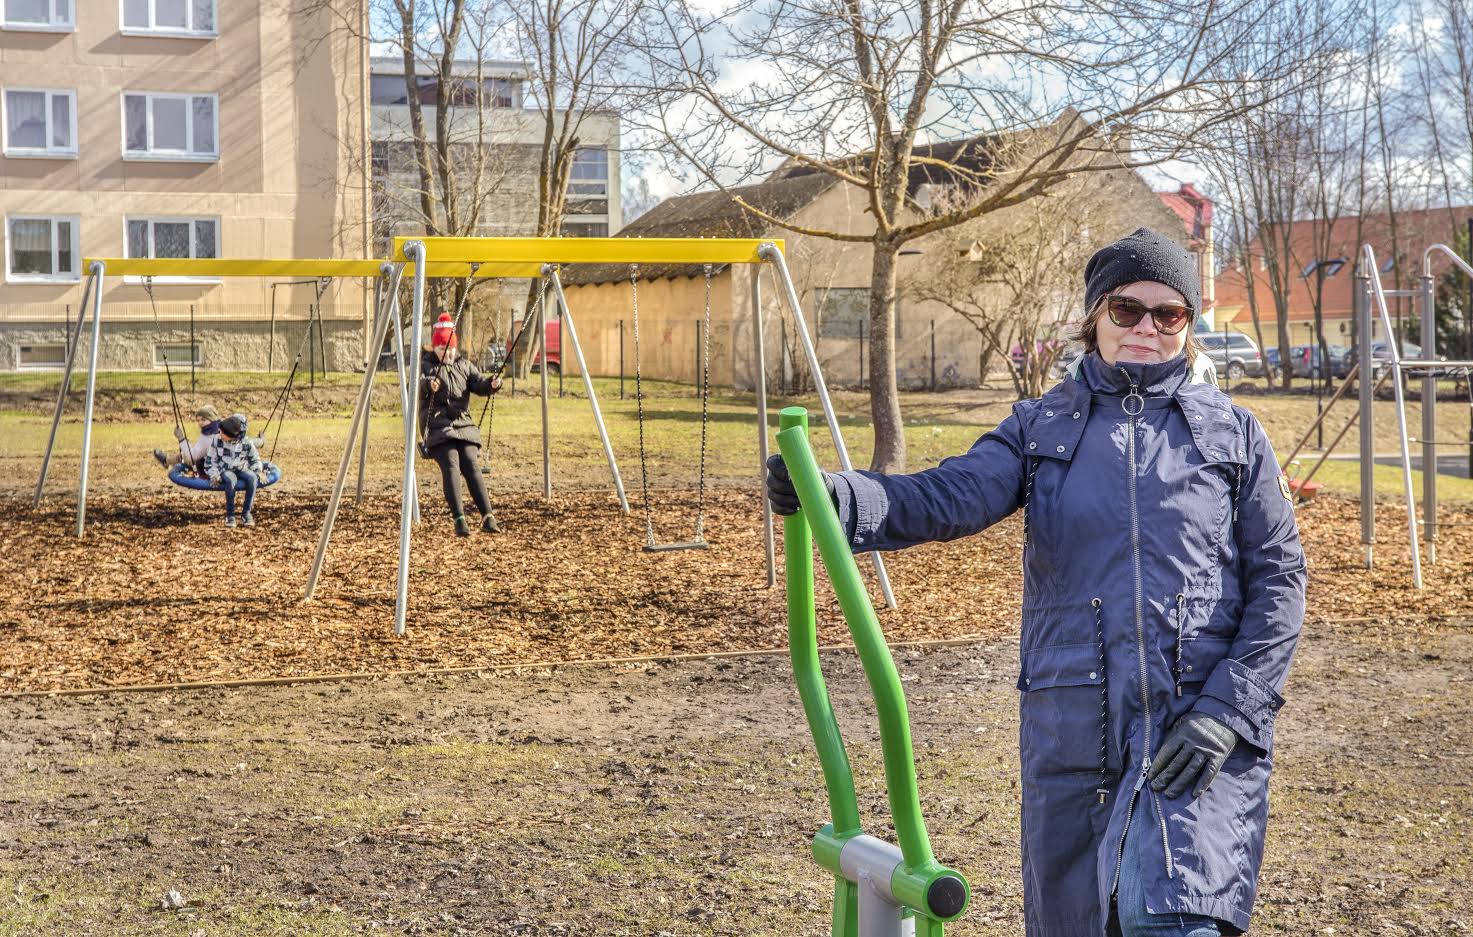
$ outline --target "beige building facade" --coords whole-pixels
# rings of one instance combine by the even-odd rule
[[[0,11],[0,210],[3,217],[4,275],[0,285],[0,370],[57,367],[82,293],[85,257],[333,258],[371,256],[368,189],[356,175],[352,153],[368,150],[368,61],[364,45],[349,36],[333,14],[293,15],[288,4],[257,0],[9,0]],[[152,303],[144,284],[130,277],[106,279],[100,368],[146,369],[196,358],[205,369],[287,367],[304,343],[309,305],[321,308],[324,361],[331,370],[361,367],[368,300],[364,280],[286,284],[279,280],[154,278]]]

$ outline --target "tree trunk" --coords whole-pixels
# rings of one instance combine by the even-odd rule
[[[870,382],[874,448],[870,467],[873,471],[891,473],[905,471],[906,449],[898,392],[895,343],[896,265],[898,246],[888,241],[877,239],[874,243],[870,303]]]

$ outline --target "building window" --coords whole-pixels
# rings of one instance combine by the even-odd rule
[[[7,279],[13,281],[75,281],[79,279],[78,247],[79,217],[9,216],[6,227],[7,241]]]
[[[197,342],[193,344],[186,343],[163,343],[154,345],[154,368],[164,368],[166,363],[170,366],[188,365],[203,366],[201,345]]]
[[[521,106],[522,81],[506,78],[487,78],[480,81],[479,105],[488,108],[517,108]],[[408,86],[404,75],[373,75],[370,79],[371,104],[382,106],[405,106],[409,105]],[[446,105],[459,107],[476,106],[478,102],[477,83],[474,77],[454,77],[446,95]],[[419,103],[425,106],[438,106],[439,82],[435,76],[415,78]]]
[[[67,350],[65,344],[49,344],[17,345],[17,366],[21,369],[59,369],[65,366]]]
[[[581,148],[576,151],[570,173],[569,195],[607,196],[609,172],[608,151],[602,148]]]
[[[125,220],[126,236],[126,257],[133,258],[211,259],[219,257],[219,219],[194,217],[130,217]],[[219,278],[179,277],[158,276],[150,278],[154,283],[214,281]],[[140,282],[142,277],[125,277],[125,282]]]
[[[71,91],[9,88],[5,90],[3,98],[4,122],[4,154],[10,157],[74,158],[77,154],[75,93]]]
[[[816,289],[819,338],[856,339],[862,334],[869,336],[870,289],[865,287]],[[895,337],[899,338],[901,334],[901,306],[897,296],[894,313],[895,321]]]
[[[122,97],[124,116],[124,157],[135,159],[185,160],[218,160],[217,95],[199,94],[124,93]]]
[[[191,37],[208,37],[216,35],[216,0],[122,0],[122,31],[127,34],[169,35]]]
[[[4,4],[0,9],[0,27],[9,29],[68,32],[74,30],[74,12],[71,0],[0,0]]]
[[[609,237],[609,227],[607,222],[565,222],[561,229],[561,236],[568,237]]]

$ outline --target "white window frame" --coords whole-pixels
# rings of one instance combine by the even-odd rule
[[[59,20],[56,15],[57,0],[46,0],[51,15],[48,23],[36,23],[21,21],[13,22],[5,18],[4,9],[4,0],[0,0],[0,29],[18,31],[57,33],[75,33],[75,20],[77,0],[68,0],[69,17],[65,20]]]
[[[3,153],[7,158],[76,159],[78,155],[77,140],[78,125],[77,116],[77,95],[75,90],[48,88],[5,86],[0,89],[0,131],[5,135]],[[52,99],[56,96],[65,96],[70,99],[69,114],[70,121],[69,134],[71,145],[65,148],[48,146],[41,148],[11,146],[9,137],[8,95],[12,92],[46,94],[45,114],[46,118],[46,140],[51,140],[53,108]]]
[[[193,260],[196,255],[196,239],[195,222],[212,221],[215,228],[216,260],[221,252],[221,238],[222,226],[220,216],[210,215],[178,216],[168,215],[125,215],[123,222],[123,234],[124,256],[132,259],[129,249],[129,224],[133,222],[149,222],[149,258],[154,256],[154,237],[153,226],[157,223],[188,223],[190,235],[190,255]],[[173,276],[156,276],[149,278],[136,275],[125,275],[123,279],[126,285],[141,285],[147,278],[155,285],[219,284],[224,281],[219,277]]]
[[[158,92],[139,90],[125,90],[118,95],[122,128],[122,152],[124,161],[187,162],[218,162],[220,158],[220,129],[219,94],[204,92]],[[181,151],[153,149],[154,125],[154,113],[153,104],[154,100],[183,100],[186,110],[186,145],[191,148]],[[197,153],[192,151],[194,128],[192,105],[194,98],[208,97],[213,101],[212,116],[215,148],[211,153]],[[141,95],[147,102],[145,113],[146,127],[145,135],[149,149],[142,151],[132,151],[128,149],[127,98]]]
[[[219,36],[219,0],[212,0],[214,28],[206,30],[192,28],[162,27],[155,25],[157,0],[147,0],[149,11],[149,26],[143,27],[125,25],[125,0],[118,0],[118,21],[121,34],[125,36],[135,36],[192,39],[213,39]],[[188,2],[188,18],[192,21],[194,13],[193,2]]]
[[[80,251],[80,215],[64,215],[20,213],[5,215],[3,232],[6,281],[12,283],[75,283],[81,280],[82,257]],[[11,269],[12,254],[11,249],[11,222],[23,220],[37,220],[52,222],[51,245],[53,269],[57,267],[59,250],[56,238],[55,223],[60,222],[71,222],[71,249],[74,269],[71,273],[55,274],[14,274]]]
[[[34,370],[38,371],[61,370],[65,369],[65,359],[67,351],[67,345],[63,342],[40,341],[42,342],[17,342],[13,343],[14,358],[17,370]],[[62,350],[62,360],[55,363],[29,363],[21,361],[22,348],[56,348]]]

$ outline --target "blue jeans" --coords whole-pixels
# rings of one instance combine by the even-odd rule
[[[250,514],[258,485],[258,478],[254,473],[247,471],[240,472],[230,471],[224,471],[221,475],[221,482],[225,492],[227,517],[235,517],[235,501],[237,489],[244,491],[242,514]]]
[[[1112,937],[1221,937],[1222,932],[1217,921],[1210,917],[1176,912],[1149,913],[1146,908],[1145,883],[1141,875],[1143,864],[1152,862],[1161,867],[1165,861],[1157,817],[1151,806],[1147,791],[1143,791],[1128,830],[1118,886],[1117,906],[1110,922],[1108,932]]]

